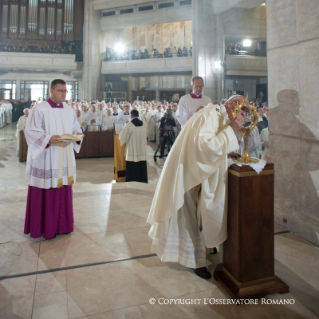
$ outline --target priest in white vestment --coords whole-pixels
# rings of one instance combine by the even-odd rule
[[[119,114],[118,116],[117,123],[119,124],[123,124],[123,125],[129,122],[131,118],[129,111],[130,113],[130,105],[128,104],[127,103],[124,107],[124,111]]]
[[[25,130],[25,135],[28,145],[28,150],[26,170],[26,176],[29,187],[28,188],[25,225],[24,233],[29,234],[33,238],[39,238],[43,235],[45,239],[50,239],[59,234],[69,233],[73,231],[73,212],[72,185],[76,180],[76,167],[74,151],[79,152],[81,146],[81,142],[60,142],[60,136],[64,134],[82,135],[80,124],[78,123],[74,109],[70,106],[64,103],[66,96],[66,81],[58,79],[51,82],[50,93],[50,98],[42,103],[35,105],[29,115]]]
[[[115,117],[112,114],[112,113],[111,109],[107,109],[106,112],[107,113],[103,116],[102,123],[102,131],[110,130],[114,130]]]
[[[126,144],[125,154],[126,164],[126,182],[130,182],[132,181],[148,183],[147,166],[147,144],[146,129],[146,125],[143,121],[139,120],[139,112],[136,110],[132,110],[130,114],[132,120],[126,124],[123,129],[119,135],[120,142],[121,146]]]
[[[260,138],[260,146],[261,150],[260,151],[262,161],[263,159],[264,161],[269,147],[269,128],[267,127],[261,131]]]
[[[141,120],[145,123],[147,132],[147,137],[148,141],[150,141],[149,136],[149,127],[150,123],[152,120],[152,112],[151,112],[148,104],[146,104],[145,109],[141,116]]]
[[[198,76],[192,77],[192,82],[191,86],[193,90],[190,94],[185,95],[180,98],[178,106],[176,113],[176,117],[182,128],[193,114],[202,106],[205,106],[212,102],[210,98],[202,94],[204,86],[203,78]]]
[[[6,108],[7,118],[7,122],[8,124],[12,123],[12,113],[13,107],[10,101],[8,99],[6,102]]]
[[[24,131],[24,130],[26,126],[27,121],[29,113],[29,109],[27,108],[26,107],[23,111],[24,115],[19,118],[17,125],[16,135],[15,135],[17,138],[17,154],[19,153],[20,139],[20,131]]]
[[[227,237],[227,174],[228,168],[226,155],[238,149],[238,142],[235,132],[239,131],[244,122],[244,111],[241,111],[236,120],[232,116],[231,111],[236,105],[238,100],[241,104],[244,97],[236,95],[230,98],[227,102],[226,108],[230,119],[226,120],[222,114],[216,110],[216,106],[211,104],[195,113],[186,124],[174,144],[167,158],[157,186],[147,221],[152,225],[148,235],[152,238],[152,252],[156,253],[163,262],[178,262],[186,267],[193,268],[197,275],[208,280],[211,276],[206,267],[206,248],[218,247]],[[201,184],[201,191],[198,195],[198,200],[195,199],[195,187]]]

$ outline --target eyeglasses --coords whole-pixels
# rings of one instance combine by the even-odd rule
[[[68,93],[68,91],[66,90],[59,90],[53,89],[60,93]]]

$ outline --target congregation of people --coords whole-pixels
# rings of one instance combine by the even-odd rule
[[[58,46],[54,45],[48,46],[28,45],[16,45],[8,43],[0,43],[0,52],[21,52],[28,53],[26,52],[35,53],[48,53],[55,54],[53,53],[62,54],[75,54],[75,47],[73,42],[72,42],[65,45]]]
[[[177,118],[178,103],[163,101],[163,103],[159,101],[121,101],[117,102],[93,101],[81,100],[83,101],[69,100],[67,102],[74,110],[78,121],[83,132],[90,130],[99,130],[103,131],[110,130],[114,130],[114,124],[122,124],[124,125],[130,121],[130,114],[132,110],[137,110],[139,114],[138,118],[145,123],[147,130],[147,138],[148,142],[159,144],[161,139],[161,133],[163,126],[163,120],[166,114],[170,109],[174,124],[172,126],[174,133],[174,139],[177,138],[183,125],[182,120]],[[250,101],[256,105],[259,115],[257,127],[252,131],[248,146],[250,155],[252,157],[264,159],[269,146],[268,137],[268,106],[267,102],[261,103],[259,97],[255,101]],[[18,121],[16,135],[19,140],[19,132],[24,129],[29,112],[33,106],[44,101],[41,97],[36,101],[0,100],[1,122],[1,127],[12,122]],[[225,111],[224,104],[226,100],[212,102],[220,109],[223,114]],[[244,147],[242,135],[238,133],[238,139],[240,147],[238,151],[241,155]],[[248,114],[245,119],[245,126],[250,125],[250,115]],[[164,148],[160,154],[163,155]],[[17,118],[18,111],[20,116]]]
[[[107,52],[105,54],[104,61],[127,60],[149,59],[150,58],[162,58],[183,57],[192,56],[192,46],[188,49],[184,44],[183,48],[174,46],[171,48],[169,47],[165,48],[163,52],[159,52],[156,48],[152,49],[152,52],[149,52],[147,49],[143,50],[128,50],[122,53],[118,53],[111,49],[107,49]]]

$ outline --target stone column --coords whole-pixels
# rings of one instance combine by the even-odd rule
[[[132,92],[132,80],[133,82],[132,76],[130,76],[128,77],[127,88],[127,101],[132,101],[133,97]]]
[[[160,92],[161,91],[157,90],[155,92],[155,100],[158,101],[160,100]]]
[[[319,71],[319,56],[318,52],[319,36],[318,20],[319,14],[319,2],[311,0],[267,0],[268,68],[269,116],[270,148],[267,154],[267,160],[275,164],[275,221],[300,236],[318,246],[319,242],[318,230],[319,224],[319,129],[318,123],[319,115],[318,99]]]
[[[17,100],[20,99],[20,93],[21,95],[20,91],[21,83],[20,84],[20,79],[17,79],[16,82],[16,98]]]
[[[220,69],[215,66],[215,61],[224,61],[224,38],[222,24],[218,16],[214,15],[213,5],[211,0],[192,0],[192,17],[193,39],[193,68],[192,70],[193,76],[198,75],[204,78],[205,89],[204,94],[214,100],[216,99],[220,100],[223,94],[222,89],[223,88],[222,83],[224,79],[224,73],[223,69]]]
[[[83,75],[82,79],[83,83],[83,97],[87,99],[100,99],[100,87],[101,63],[102,62],[100,49],[101,35],[100,19],[100,15],[99,11],[94,10],[94,0],[85,0],[84,21],[83,61]]]

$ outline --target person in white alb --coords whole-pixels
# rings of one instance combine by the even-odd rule
[[[139,182],[148,183],[147,169],[147,165],[146,161],[147,157],[147,130],[146,125],[143,121],[139,120],[139,112],[136,110],[132,110],[130,114],[131,121],[126,124],[123,129],[119,135],[120,142],[121,146],[126,144],[125,154],[126,164],[126,182],[130,182],[132,181]]]
[[[213,101],[208,97],[203,95],[202,93],[204,86],[204,82],[202,77],[196,76],[192,77],[191,86],[193,90],[190,94],[185,95],[180,98],[178,106],[176,113],[176,117],[182,128],[194,113],[199,110],[201,106],[206,106]]]
[[[269,147],[269,128],[267,127],[261,131],[260,138],[260,149],[261,159],[264,160],[265,160],[266,155]]]
[[[13,107],[10,101],[8,99],[6,102],[6,108],[7,118],[7,122],[8,124],[12,123],[12,113]]]
[[[20,135],[20,131],[24,131],[27,121],[30,109],[26,108],[23,111],[24,115],[19,118],[17,125],[16,135],[15,135],[17,138],[17,154],[19,153]]]
[[[102,125],[102,131],[109,130],[113,130],[114,128],[115,117],[112,114],[111,109],[107,109],[106,112],[107,113],[103,116]]]
[[[124,107],[124,111],[120,114],[118,116],[117,124],[125,124],[129,122],[130,120],[130,115],[129,110],[130,112],[130,108],[129,104],[126,104]]]

